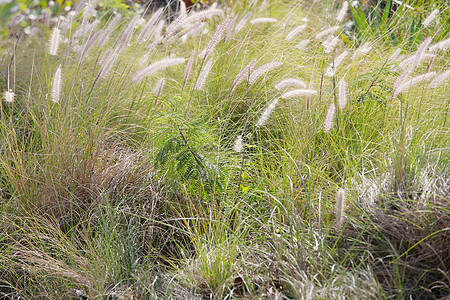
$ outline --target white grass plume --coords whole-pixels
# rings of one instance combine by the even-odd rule
[[[164,10],[164,8],[160,8],[151,16],[142,30],[137,39],[137,43],[140,44],[147,40],[150,36],[155,25],[161,18],[163,14]]]
[[[207,58],[209,56],[216,46],[220,41],[225,32],[226,28],[227,28],[230,21],[230,19],[226,19],[217,29],[213,36],[212,37],[205,50],[205,57],[203,58]]]
[[[188,79],[192,71],[193,65],[195,60],[196,52],[197,51],[193,50],[189,59],[186,66],[184,77],[183,87],[185,87]]]
[[[198,79],[194,89],[197,90],[202,90],[205,84],[207,76],[208,76],[212,68],[213,64],[214,61],[211,59],[209,59],[204,65],[198,77]]]
[[[402,93],[406,91],[410,88],[421,83],[422,82],[427,81],[433,78],[436,74],[436,72],[430,72],[425,74],[419,75],[408,80],[405,80],[398,88],[394,94],[394,97],[398,94]]]
[[[167,58],[169,59],[164,59],[156,62],[152,64],[146,68],[140,71],[133,79],[133,83],[138,83],[147,76],[148,76],[156,72],[169,67],[184,63],[186,59],[182,58]]]
[[[113,67],[115,62],[119,55],[119,53],[115,51],[111,48],[110,47],[102,58],[103,62],[102,64],[103,66],[100,71],[99,74],[102,78],[106,78]]]
[[[102,36],[99,38],[98,43],[99,47],[103,47],[103,45],[105,45],[114,29],[115,29],[115,27],[122,17],[121,14],[117,14],[112,20],[107,27],[103,32]]]
[[[280,62],[272,62],[263,65],[258,68],[251,73],[249,79],[249,84],[251,85],[255,83],[257,79],[266,73],[272,70],[281,66],[283,64]]]
[[[324,132],[329,132],[333,126],[333,121],[336,108],[334,103],[332,103],[329,107],[328,109],[326,118],[324,122]]]
[[[348,55],[348,51],[345,51],[342,53],[337,57],[336,58],[331,66],[329,66],[329,67],[325,73],[325,75],[331,77],[335,75],[335,72],[338,67],[346,57]]]
[[[225,36],[224,40],[227,41],[232,37],[234,33],[234,29],[237,19],[236,15],[235,17],[231,18],[229,22],[225,32]]]
[[[252,14],[251,12],[250,12],[246,14],[237,25],[235,29],[235,32],[238,32],[243,29],[243,28],[249,19],[251,18]]]
[[[432,80],[429,86],[431,87],[429,88],[436,88],[446,80],[449,78],[450,78],[450,70],[447,71],[439,75]]]
[[[247,66],[242,69],[240,73],[236,76],[232,85],[232,88],[230,93],[234,93],[233,92],[239,83],[246,78],[248,78],[250,72],[253,67],[255,66],[256,62],[257,61],[253,60]]]
[[[325,41],[322,43],[324,48],[324,53],[328,54],[332,52],[337,45],[339,41],[339,38],[334,36],[329,36],[329,38]]]
[[[310,40],[308,39],[304,39],[306,40],[303,40],[297,44],[296,48],[299,50],[303,50],[310,42]]]
[[[137,14],[136,14],[127,26],[123,31],[120,37],[116,48],[116,52],[120,53],[123,50],[128,46],[128,43],[130,38],[133,33],[134,28],[139,20],[141,15]]]
[[[221,9],[209,9],[199,12],[195,13],[186,18],[185,23],[189,23],[201,21],[211,18],[215,16],[223,14],[225,12]]]
[[[242,135],[238,135],[234,143],[233,150],[238,153],[242,152],[244,150],[244,146],[243,139]]]
[[[265,125],[266,124],[268,119],[273,112],[277,104],[278,104],[279,98],[277,98],[270,103],[270,104],[264,111],[260,117],[256,124],[257,127],[261,127]]]
[[[351,59],[353,60],[361,56],[366,54],[371,51],[372,47],[370,44],[371,43],[364,43],[364,44],[357,48],[353,55]]]
[[[282,98],[289,99],[289,98],[305,96],[309,96],[317,94],[317,91],[312,89],[295,89],[297,90],[290,91],[282,95]]]
[[[431,25],[431,24],[435,19],[438,14],[439,14],[439,10],[438,9],[434,9],[426,18],[423,22],[422,24],[424,28],[425,28]]]
[[[419,66],[423,61],[431,59],[435,57],[435,55],[433,54],[425,53],[421,53],[423,54],[419,56],[421,57],[418,57],[415,55],[408,57],[402,61],[399,65],[400,69],[404,69],[408,66],[416,62]]]
[[[339,83],[339,93],[338,102],[339,108],[343,111],[348,101],[347,86],[347,84],[344,78],[342,78]]]
[[[278,20],[274,18],[263,17],[261,18],[256,18],[250,21],[250,22],[252,25],[264,23],[274,23],[278,22]]]
[[[62,78],[61,71],[61,66],[59,66],[56,71],[53,80],[51,94],[51,99],[54,103],[58,103],[60,100],[61,82],[61,76]]]
[[[388,60],[390,61],[388,62],[393,62],[397,60],[397,59],[400,55],[402,50],[401,48],[397,48],[391,55]]]
[[[169,38],[179,30],[183,28],[187,22],[186,21],[186,14],[180,14],[166,29],[166,31],[164,35],[164,38]]]
[[[307,84],[303,81],[299,79],[293,78],[287,78],[277,83],[274,87],[279,91],[284,89],[288,87],[292,87],[305,88],[307,87]]]
[[[49,54],[52,55],[57,55],[58,50],[61,37],[61,35],[60,30],[56,27],[55,27],[52,32],[51,39],[50,37],[49,44]]]
[[[4,101],[10,103],[14,102],[15,96],[14,92],[11,90],[7,91],[5,91],[3,95],[4,97]]]
[[[346,200],[345,191],[341,188],[342,189],[338,189],[336,196],[336,206],[335,211],[336,225],[336,229],[339,230],[341,229],[343,224],[344,218],[344,213],[346,204]]]
[[[343,20],[348,10],[349,6],[349,5],[347,1],[344,1],[340,10],[338,13],[337,17],[336,18],[337,21],[340,22]]]
[[[337,26],[335,26],[324,30],[316,34],[316,39],[320,39],[326,36],[328,36],[333,34],[341,27]]]
[[[291,31],[286,35],[285,40],[289,41],[293,39],[295,37],[307,27],[307,25],[305,24],[298,26]]]
[[[447,51],[450,47],[450,38],[443,40],[435,44],[428,49],[432,52],[438,51],[436,50]]]

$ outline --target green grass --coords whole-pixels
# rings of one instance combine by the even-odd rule
[[[447,8],[442,5],[438,21],[425,28],[420,24],[434,8],[426,3],[409,2],[416,10],[402,8],[388,15],[386,9],[363,21],[366,11],[361,9],[357,26],[347,31],[344,23],[352,18],[350,10],[342,24],[335,21],[340,6],[332,1],[298,3],[245,1],[230,4],[225,13],[208,19],[203,30],[184,38],[182,32],[165,38],[165,28],[142,43],[136,40],[144,25],[133,28],[109,73],[101,73],[112,53],[107,49],[117,49],[134,13],[124,14],[107,43],[101,48],[95,41],[84,55],[80,54],[98,30],[108,28],[112,11],[102,11],[84,22],[100,20],[87,35],[76,33],[84,25],[81,11],[69,22],[60,24],[63,35],[56,57],[49,54],[47,43],[54,25],[40,24],[34,36],[9,37],[0,41],[0,91],[13,90],[15,102],[1,102],[0,133],[0,297],[32,299],[185,299],[189,298],[240,299],[435,299],[450,295],[449,225],[450,221],[449,131],[448,108],[449,78],[436,88],[430,88],[430,81],[422,82],[393,97],[395,83],[405,72],[398,64],[416,53],[428,36],[432,45],[449,38]],[[243,28],[225,41],[222,37],[206,60],[203,52],[224,19],[236,17],[236,25],[249,11],[253,14]],[[408,76],[449,71],[449,51],[437,50],[434,58],[419,62]],[[281,96],[295,87],[279,91],[273,86],[285,78],[299,78],[316,94],[286,98]],[[134,83],[133,78],[149,64],[168,58],[186,58],[186,62],[165,68]],[[323,45],[328,37],[316,38],[316,34],[335,25],[338,44],[327,54]],[[336,221],[336,193],[342,188],[346,198],[342,228]],[[248,80],[260,66],[273,61],[283,64],[261,75],[254,83]],[[53,102],[54,77],[59,65],[62,71],[59,102]],[[341,111],[339,83],[343,78],[347,84],[348,103]],[[214,62],[201,91],[195,88],[209,59]],[[263,126],[256,125],[267,107],[278,98],[278,103]],[[234,79],[252,60],[255,64],[232,92]],[[186,63],[194,50],[196,54],[192,69],[184,86]],[[327,113],[332,103],[337,107],[329,130],[325,129]],[[289,32],[303,23],[308,26],[290,41],[284,39]],[[250,24],[250,20],[261,17],[277,18],[275,23]],[[243,152],[233,150],[237,136],[242,136]],[[332,73],[337,56],[345,51],[349,53]],[[162,77],[165,81],[162,92],[157,98],[155,87]],[[310,44],[299,50],[296,45],[308,38]],[[400,47],[402,58],[389,58]]]

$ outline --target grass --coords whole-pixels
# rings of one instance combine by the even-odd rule
[[[113,11],[99,11],[96,17],[77,12],[69,19],[35,25],[37,34],[12,36],[0,41],[0,91],[14,91],[14,102],[1,102],[0,131],[0,297],[7,299],[201,299],[345,299],[437,299],[450,295],[449,260],[450,189],[449,162],[448,78],[432,89],[432,80],[420,82],[393,96],[400,77],[405,85],[414,76],[448,71],[449,50],[427,50],[435,44],[449,38],[445,5],[438,19],[426,27],[419,24],[431,11],[429,3],[411,2],[415,10],[400,8],[388,15],[383,9],[359,26],[347,30],[344,23],[352,19],[350,10],[342,23],[335,20],[341,5],[324,1],[298,3],[245,1],[231,4],[201,25],[179,27],[172,35],[156,24],[149,41],[137,40],[146,21],[129,26],[135,14],[124,12],[104,46],[95,42],[112,21]],[[277,90],[274,86],[285,78],[301,78],[309,94],[291,97],[285,94],[299,87]],[[147,66],[168,58],[186,58],[170,66],[163,64],[159,70],[137,81],[135,76]],[[55,56],[44,45],[57,25],[62,33]],[[328,34],[317,39],[315,35],[336,25],[334,48]],[[290,41],[284,38],[302,23],[308,25]],[[211,43],[212,36],[228,18],[223,36]],[[278,22],[251,24],[252,18],[273,17]],[[240,31],[232,30],[249,11],[252,15]],[[346,81],[347,104],[343,107],[341,80]],[[269,63],[279,63],[255,76],[260,67]],[[410,56],[413,68],[399,67]],[[241,136],[242,148],[234,152],[237,137]],[[192,72],[185,71],[192,53]],[[348,51],[339,66],[335,58]],[[391,58],[398,47],[403,57]],[[233,88],[236,76],[241,73],[241,81]],[[60,66],[62,80],[54,80]],[[436,56],[419,61],[424,53]],[[308,39],[301,50],[295,46]],[[209,74],[201,71],[210,64]]]

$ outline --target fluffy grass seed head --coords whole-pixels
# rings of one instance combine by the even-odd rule
[[[277,83],[274,87],[279,91],[289,87],[294,87],[303,88],[303,89],[307,87],[307,84],[303,81],[299,79],[293,78],[287,78]]]
[[[427,81],[433,78],[436,74],[436,72],[430,72],[425,74],[419,75],[408,80],[404,80],[404,81],[396,90],[394,94],[394,98],[397,95],[406,91],[410,88],[419,84],[422,82]]]
[[[274,18],[271,18],[263,17],[261,18],[256,18],[250,21],[250,22],[252,25],[264,23],[274,23],[278,22],[278,20]]]
[[[273,112],[277,104],[278,104],[279,98],[277,98],[270,103],[270,104],[264,111],[258,120],[256,124],[257,127],[261,127],[265,125],[266,124],[268,119]]]
[[[336,225],[336,229],[341,231],[343,223],[344,219],[344,213],[345,209],[346,201],[345,191],[341,188],[337,190],[336,197],[336,206],[335,211]]]
[[[248,78],[249,75],[251,70],[254,66],[256,63],[255,59],[242,69],[240,73],[236,76],[232,85],[232,88],[230,93],[234,93],[233,92],[239,83],[246,78]]]
[[[196,52],[197,51],[193,50],[189,59],[187,63],[184,76],[184,80],[183,87],[185,87],[188,79],[192,71],[193,65],[195,60]]]
[[[430,47],[429,48],[430,51],[433,52],[438,51],[436,50],[447,51],[450,47],[450,38],[443,40],[437,43]]]
[[[252,14],[251,12],[250,12],[246,14],[240,21],[237,25],[235,29],[235,32],[238,32],[243,29],[243,28],[249,19],[251,18]]]
[[[276,68],[280,67],[283,63],[279,62],[272,62],[263,65],[258,68],[251,73],[249,79],[249,84],[251,85],[255,83],[257,79],[266,73]]]
[[[101,37],[98,39],[98,43],[99,47],[103,47],[107,42],[111,34],[115,28],[117,24],[120,20],[122,16],[118,13],[119,14],[116,14],[112,20],[104,30]]]
[[[286,35],[285,40],[289,41],[293,39],[295,37],[307,27],[307,25],[305,24],[298,26],[291,31]]]
[[[15,96],[14,92],[10,89],[9,91],[5,91],[3,95],[4,97],[4,101],[10,103],[14,102]]]
[[[339,41],[339,38],[335,36],[331,36],[331,34],[322,44],[324,48],[324,53],[328,54],[332,52],[333,50],[337,45]]]
[[[436,88],[446,80],[449,78],[450,78],[450,70],[447,71],[439,75],[432,80],[429,86],[431,87],[429,88]]]
[[[332,65],[330,66],[329,67],[325,73],[325,76],[329,76],[330,77],[334,76],[337,68],[342,62],[346,57],[348,55],[348,51],[345,51],[342,53],[334,60]]]
[[[60,30],[56,27],[55,27],[52,32],[52,34],[49,41],[49,54],[52,55],[57,55],[58,50],[61,37],[61,33]]]
[[[236,138],[235,143],[234,141],[233,149],[235,152],[240,153],[244,150],[244,146],[243,139],[242,135],[238,135]]]
[[[435,19],[438,14],[439,14],[439,10],[438,9],[434,9],[425,19],[422,24],[424,28],[425,28],[431,25],[431,24]]]
[[[339,108],[343,111],[348,101],[347,86],[347,84],[344,78],[342,78],[339,83],[339,93],[338,102]]]
[[[133,79],[133,83],[138,83],[147,76],[148,76],[156,72],[169,67],[184,63],[186,59],[182,58],[167,58],[169,59],[164,59],[156,62],[152,64],[146,68],[140,71]]]
[[[218,43],[219,43],[227,28],[229,23],[230,23],[231,19],[226,19],[217,29],[207,46],[205,50],[205,57],[203,58],[207,58],[212,52]]]
[[[150,36],[153,31],[155,25],[161,18],[163,14],[164,10],[164,8],[160,8],[151,16],[142,30],[137,39],[137,44],[140,44],[146,41]]]
[[[326,118],[324,122],[324,132],[328,132],[332,129],[333,125],[333,121],[336,108],[334,103],[332,103],[329,107],[328,109]]]
[[[194,89],[197,90],[202,90],[205,84],[206,80],[206,79],[212,68],[214,61],[211,59],[209,59],[203,67],[198,77],[198,79]]]
[[[295,97],[305,96],[309,96],[317,94],[317,91],[312,89],[295,89],[297,90],[290,91],[282,95],[282,98],[287,99]]]
[[[336,19],[338,22],[342,22],[348,10],[349,6],[348,2],[346,1],[344,1],[340,10],[339,11],[337,16]]]
[[[55,103],[61,102],[60,101],[61,82],[61,66],[59,66],[56,71],[53,80],[51,94],[51,100]]]
[[[335,26],[326,29],[316,34],[316,39],[322,39],[323,37],[332,35],[341,27],[337,26]]]
[[[303,50],[310,42],[310,40],[309,39],[305,39],[305,40],[300,41],[295,48],[297,48],[299,50]]]

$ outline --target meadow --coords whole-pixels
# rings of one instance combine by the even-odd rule
[[[445,1],[391,1],[375,6],[344,1],[268,1],[242,0],[189,10],[182,6],[170,23],[164,8],[147,11],[95,7],[82,0],[62,14],[50,15],[35,22],[24,20],[10,26],[0,41],[0,215],[0,299],[449,299],[450,293],[450,107],[450,10]]]

